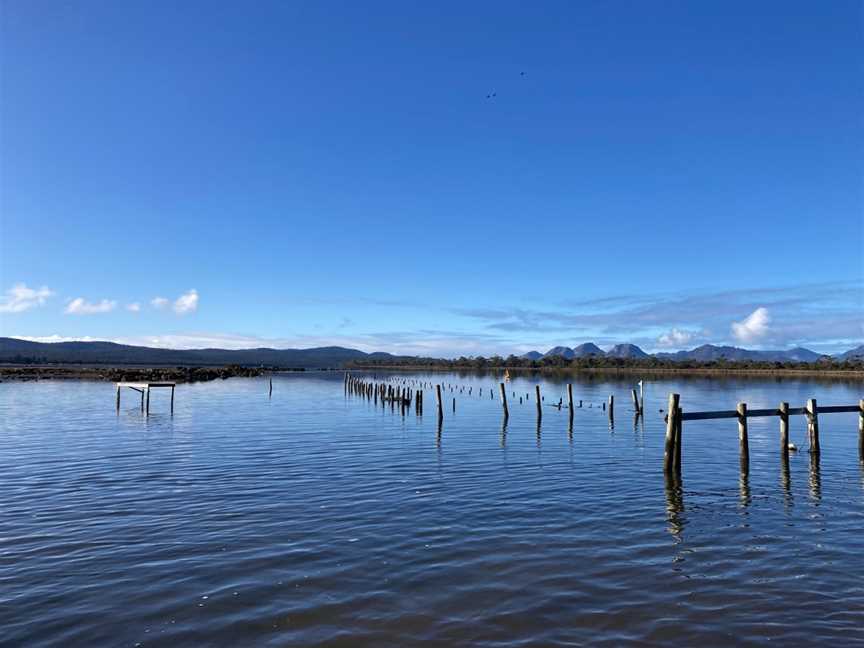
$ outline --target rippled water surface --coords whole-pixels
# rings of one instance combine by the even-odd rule
[[[816,462],[806,450],[804,419],[792,417],[791,438],[801,448],[782,469],[777,418],[750,420],[750,477],[740,475],[735,420],[685,422],[681,489],[665,483],[662,470],[664,405],[669,391],[680,392],[684,410],[732,409],[739,400],[754,408],[775,406],[784,399],[799,407],[811,396],[823,405],[856,403],[864,394],[862,383],[834,382],[675,379],[647,384],[645,422],[635,422],[628,398],[632,380],[574,379],[574,396],[584,401],[569,431],[567,411],[545,405],[539,429],[534,404],[518,403],[539,379],[548,405],[565,393],[562,381],[519,376],[508,389],[512,416],[504,430],[493,376],[399,375],[404,378],[453,384],[440,433],[429,389],[423,418],[343,394],[341,373],[276,376],[271,399],[266,379],[236,379],[177,387],[174,415],[169,414],[167,393],[153,392],[150,417],[143,416],[134,393],[127,392],[118,415],[109,383],[50,381],[0,384],[0,639],[4,645],[341,645],[345,646],[432,645],[541,646],[625,643],[729,645],[785,640],[790,645],[864,643],[864,469],[858,457],[857,414],[820,416],[822,456]],[[616,394],[614,429],[599,403]]]

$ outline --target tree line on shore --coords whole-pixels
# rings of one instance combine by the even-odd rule
[[[552,369],[590,370],[595,369],[635,369],[668,371],[693,369],[725,371],[744,370],[776,370],[864,372],[864,358],[840,360],[826,356],[815,362],[789,361],[730,360],[722,359],[708,361],[690,360],[672,360],[653,357],[642,358],[587,357],[569,359],[562,356],[544,356],[536,360],[514,355],[504,357],[495,355],[489,357],[477,356],[448,359],[421,357],[393,357],[385,359],[365,359],[347,363],[348,368],[391,367],[416,367],[440,369],[502,369],[506,368],[539,370]]]

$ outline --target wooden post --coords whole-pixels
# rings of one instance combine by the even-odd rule
[[[638,399],[636,390],[632,388],[631,393],[634,409],[637,414],[641,413],[641,411]]]
[[[749,472],[749,445],[748,436],[747,413],[747,404],[742,402],[737,405],[738,422],[741,468],[742,472]]]
[[[810,431],[810,442],[811,444],[810,451],[817,454],[820,453],[819,433],[818,422],[818,412],[816,399],[809,399],[807,403],[807,414],[809,422],[808,426]]]
[[[668,474],[673,473],[675,451],[676,429],[676,420],[680,395],[675,393],[670,393],[666,421],[666,431],[664,451],[664,471]]]
[[[864,462],[864,399],[859,400],[859,460]]]
[[[573,395],[572,384],[567,384],[568,401],[569,413],[571,418],[573,417],[574,409]]]
[[[121,396],[120,393],[121,389],[119,385],[116,388],[116,409],[119,413],[120,405],[120,400]]]
[[[675,436],[675,455],[674,466],[676,474],[681,474],[682,433],[683,409],[678,408],[676,417]]]
[[[268,395],[272,397],[273,386],[272,381],[272,376],[269,380],[269,393]],[[173,392],[172,395],[173,397]]]
[[[144,389],[141,389],[141,411],[144,412],[144,399],[145,395],[144,393]]]
[[[608,401],[608,408],[609,416],[610,420],[614,418],[614,395],[610,395]]]
[[[443,420],[443,406],[441,392],[441,385],[437,383],[435,387],[436,389],[436,395],[438,415],[439,422]]]
[[[535,385],[537,415],[538,419],[542,418],[541,396],[540,389],[539,385]]]
[[[175,387],[173,384],[171,387],[170,411],[173,416],[174,406],[174,395]]]
[[[788,462],[789,444],[789,406],[788,402],[781,402],[779,407],[780,429],[781,454]]]
[[[455,414],[456,408],[456,400],[455,396],[452,400],[452,410]]]
[[[501,398],[502,406],[505,420],[509,418],[509,413],[506,394],[504,382],[499,383]]]
[[[150,390],[149,386],[147,387],[146,388],[146,415],[150,416],[149,415],[149,410],[150,394]]]

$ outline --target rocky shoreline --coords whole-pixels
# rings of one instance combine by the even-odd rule
[[[72,380],[94,380],[116,382],[124,381],[139,382],[173,382],[182,383],[201,382],[234,377],[256,377],[264,374],[269,369],[234,365],[214,367],[79,367],[67,366],[18,366],[0,367],[0,381],[26,381],[67,379]]]

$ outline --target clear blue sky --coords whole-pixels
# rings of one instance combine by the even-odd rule
[[[376,349],[446,354],[504,352],[559,344],[637,342],[648,348],[683,348],[707,341],[757,347],[807,346],[838,351],[862,341],[864,270],[864,16],[861,1],[801,2],[133,2],[0,0],[0,292],[0,333],[15,336],[113,339],[177,346],[305,346],[329,342]]]

